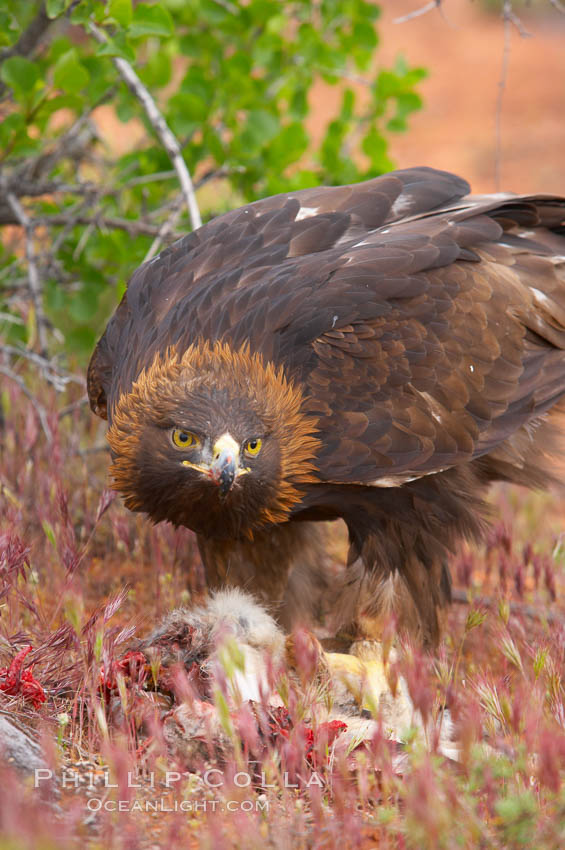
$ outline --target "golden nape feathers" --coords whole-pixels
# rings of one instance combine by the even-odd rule
[[[484,530],[484,490],[495,479],[541,487],[555,479],[560,448],[559,402],[565,394],[565,199],[556,196],[470,195],[468,183],[450,173],[415,167],[352,186],[318,187],[268,198],[220,216],[174,244],[134,273],[125,295],[94,352],[87,377],[92,409],[109,419],[114,483],[132,509],[145,511],[154,521],[168,520],[195,530],[210,586],[246,586],[289,622],[289,577],[304,573],[304,563],[324,563],[307,549],[313,522],[342,518],[349,530],[351,564],[357,560],[357,596],[370,611],[389,598],[385,588],[394,587],[393,612],[431,645],[438,641],[451,587],[446,556],[461,536],[480,536]],[[363,633],[363,622],[343,599],[351,633]],[[303,598],[310,596],[312,583],[304,582]],[[295,580],[291,597],[301,596]]]

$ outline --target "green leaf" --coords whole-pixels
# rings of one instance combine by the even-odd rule
[[[0,122],[0,147],[6,148],[14,135],[23,132],[25,135],[25,122],[23,116],[19,113],[15,112],[9,115]]]
[[[45,297],[46,308],[50,311],[55,311],[64,309],[67,304],[67,298],[61,285],[55,281],[52,280],[47,282]]]
[[[46,99],[41,108],[41,114],[47,117],[60,110],[64,109],[78,112],[84,105],[83,99],[74,94],[65,94]]]
[[[383,173],[391,169],[393,165],[387,154],[387,143],[386,139],[375,127],[371,127],[365,136],[362,142],[362,150],[370,159],[372,170],[378,174]]]
[[[194,94],[180,92],[170,98],[168,112],[170,122],[174,132],[184,135],[188,135],[206,119],[209,109],[209,104],[202,98]]]
[[[372,50],[377,46],[378,38],[375,29],[370,23],[360,22],[354,25],[353,32],[353,38],[356,46],[368,50]]]
[[[107,56],[111,57],[116,56],[122,58],[131,63],[135,63],[135,53],[127,41],[123,32],[117,32],[113,38],[110,38],[104,43],[99,46],[96,52],[96,56]]]
[[[69,313],[72,318],[79,322],[87,323],[92,317],[95,312],[98,305],[98,294],[96,288],[92,286],[85,286],[70,298],[69,309]]]
[[[133,13],[131,0],[110,0],[108,7],[108,15],[119,23],[123,28],[128,27],[131,21]]]
[[[61,56],[57,62],[54,69],[54,85],[64,91],[71,93],[78,93],[89,83],[90,76],[84,65],[80,62],[76,48],[72,48]]]
[[[99,0],[81,0],[76,4],[71,6],[71,24],[80,24],[87,25],[93,15],[97,21],[100,10],[104,10],[104,7]]]
[[[20,30],[14,17],[8,10],[0,9],[0,44],[5,44],[9,45],[14,39],[14,34],[19,34]]]
[[[71,2],[71,0],[47,0],[46,5],[46,10],[47,14],[50,19],[54,19],[59,16],[67,9]]]
[[[127,30],[128,37],[136,38],[148,36],[167,37],[173,34],[173,22],[169,13],[163,6],[159,5],[152,6],[141,3],[136,6],[133,13],[132,21]]]
[[[245,147],[257,148],[267,143],[276,136],[280,129],[280,121],[275,115],[262,109],[257,109],[250,112],[244,129],[241,136],[241,144]]]
[[[84,354],[91,352],[96,342],[97,335],[92,328],[84,325],[80,325],[73,328],[66,336],[66,345],[68,349],[74,352],[78,352]]]
[[[281,171],[292,163],[300,159],[301,155],[308,149],[309,137],[301,122],[295,122],[283,128],[279,134],[272,140],[268,147],[267,160],[269,164],[275,172]]]
[[[171,78],[172,67],[170,55],[162,50],[150,55],[148,60],[144,67],[140,68],[138,73],[143,82],[149,87],[162,87],[168,84]]]
[[[17,91],[26,94],[33,89],[39,78],[39,70],[36,64],[28,59],[20,56],[14,56],[5,60],[2,64],[0,70],[0,75],[5,84]]]

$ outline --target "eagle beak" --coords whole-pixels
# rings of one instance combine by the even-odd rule
[[[219,437],[213,447],[212,454],[213,459],[211,464],[209,473],[210,477],[219,487],[222,496],[226,496],[232,485],[238,472],[239,462],[239,446],[228,432]]]

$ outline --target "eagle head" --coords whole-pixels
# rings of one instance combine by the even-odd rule
[[[320,441],[315,437],[317,419],[305,412],[303,392],[276,367],[245,346],[236,351],[226,342],[198,342],[181,353],[175,347],[158,354],[111,406],[108,439],[111,447],[113,487],[123,495],[127,508],[148,513],[155,522],[167,520],[209,537],[236,538],[252,536],[255,529],[285,521],[304,494],[300,487],[315,480],[315,456]]]

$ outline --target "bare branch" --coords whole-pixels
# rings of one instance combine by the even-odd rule
[[[81,214],[73,219],[75,224],[88,226],[93,225],[100,228],[123,230],[133,237],[142,235],[156,238],[162,230],[160,226],[149,224],[143,221],[98,215]],[[40,217],[35,220],[35,226],[66,226],[69,221],[69,215],[61,214],[54,214]],[[0,224],[20,224],[16,216],[9,216],[0,211]],[[171,236],[176,239],[185,234],[176,231]]]
[[[54,180],[40,181],[28,179],[17,174],[7,179],[5,184],[6,190],[18,197],[39,197],[43,195],[63,194],[80,195],[95,193],[99,196],[117,195],[126,190],[141,185],[173,178],[177,175],[174,169],[135,177],[120,186],[99,186],[92,182],[65,183]],[[195,184],[196,189],[201,185],[202,180]]]
[[[496,103],[495,122],[495,185],[496,191],[500,191],[501,187],[502,136],[502,109],[508,73],[511,39],[511,27],[515,26],[521,37],[530,37],[530,33],[525,28],[520,20],[515,14],[512,7],[512,0],[504,0],[502,15],[504,27],[504,42],[501,72],[498,84],[498,91]]]
[[[43,310],[42,295],[42,285],[36,261],[34,242],[35,224],[30,220],[19,201],[12,193],[8,192],[6,196],[7,201],[17,219],[18,224],[25,230],[25,248],[28,267],[28,275],[29,285],[35,310],[37,324],[39,345],[41,354],[45,355],[47,351],[47,324]]]
[[[507,6],[511,6],[510,0],[505,0],[503,13],[504,21],[504,42],[501,72],[498,84],[498,92],[496,101],[495,122],[495,190],[500,192],[501,182],[502,135],[502,109],[507,77],[510,51],[511,29],[510,17],[506,13]]]
[[[512,6],[512,0],[506,0],[503,7],[503,16],[505,20],[508,19],[516,28],[521,38],[527,38],[532,37],[532,34],[526,29],[521,20],[514,12]]]
[[[565,14],[565,5],[564,5],[559,1],[561,0],[549,0],[550,4],[560,12]]]
[[[97,445],[80,449],[78,449],[73,453],[82,457],[86,457],[90,455],[98,454],[102,453],[106,453],[110,451],[110,446],[106,443],[105,444]]]
[[[436,8],[440,8],[441,6],[442,0],[431,0],[422,7],[413,11],[403,16],[393,19],[393,24],[401,24],[426,14]]]
[[[47,181],[43,182],[21,179],[17,176],[13,176],[5,181],[5,190],[19,198],[24,197],[39,197],[43,195],[61,193],[84,193],[88,184],[67,184],[56,181]]]
[[[39,366],[46,380],[54,386],[58,391],[62,391],[68,383],[75,383],[84,387],[84,379],[57,367],[49,360],[36,353],[29,350],[6,344],[0,346],[0,352],[10,357],[21,357]]]
[[[18,385],[24,394],[28,397],[37,413],[43,430],[49,443],[52,441],[52,434],[48,422],[47,413],[45,409],[34,396],[29,389],[22,378],[10,369],[10,368],[0,364],[0,373],[4,375]]]
[[[151,124],[163,145],[178,176],[191,221],[194,230],[200,227],[202,222],[191,177],[182,155],[179,143],[165,121],[154,100],[129,63],[120,57],[113,57],[114,65],[130,90],[142,105]],[[92,21],[89,25],[89,30],[99,43],[107,43],[107,36]]]
[[[90,118],[94,110],[111,99],[117,90],[117,86],[111,86],[93,103],[89,105],[67,130],[58,137],[51,150],[32,159],[26,159],[22,167],[16,170],[11,179],[18,179],[30,182],[39,181],[43,174],[49,173],[62,159],[81,160],[86,156],[86,150],[94,139],[98,138],[97,130]]]
[[[119,189],[125,189],[132,188],[139,185],[143,185],[152,182],[163,181],[175,177],[176,173],[174,170],[155,172],[151,174],[141,175],[130,180]],[[109,192],[111,190],[105,190],[105,192]]]
[[[147,253],[144,258],[143,262],[146,262],[153,258],[159,252],[164,241],[175,229],[182,212],[182,195],[180,195],[180,204],[178,201],[171,213],[160,228],[159,232],[153,241]]]
[[[58,411],[58,416],[59,420],[81,408],[88,405],[89,401],[88,397],[89,396],[85,395],[77,400],[65,406]]]
[[[32,53],[39,43],[51,23],[51,21],[47,15],[44,3],[41,3],[40,7],[36,15],[25,30],[22,33],[18,41],[12,46],[3,50],[0,54],[0,63],[9,58],[16,55],[23,56],[27,56]]]

